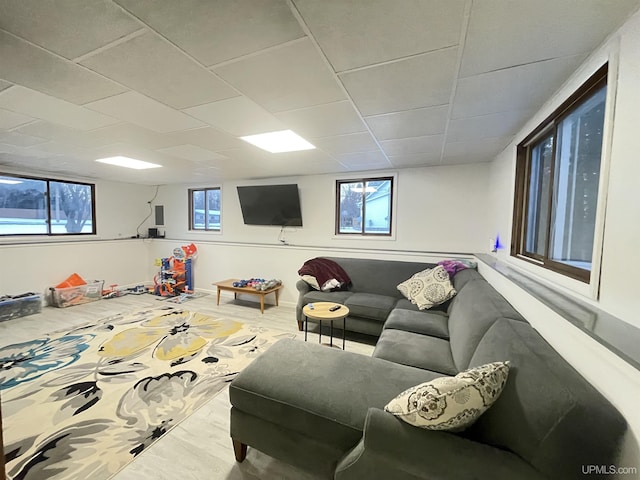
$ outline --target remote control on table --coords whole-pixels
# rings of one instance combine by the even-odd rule
[[[329,307],[329,311],[334,312],[332,311],[336,311],[341,308],[341,305],[336,305],[334,306],[330,308]]]

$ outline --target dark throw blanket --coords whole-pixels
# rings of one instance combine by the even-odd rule
[[[351,280],[348,275],[338,263],[324,258],[315,258],[306,261],[298,271],[298,275],[309,275],[315,277],[320,288],[328,281],[334,279],[338,281],[340,285],[332,290],[343,290],[347,288],[351,282]]]

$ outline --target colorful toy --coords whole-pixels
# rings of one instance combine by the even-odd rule
[[[154,278],[154,294],[161,296],[171,297],[194,292],[192,263],[197,255],[197,248],[193,243],[189,245],[175,248],[171,257],[156,259],[156,266],[159,260],[160,271]]]
[[[267,280],[260,278],[250,278],[252,279],[245,280],[245,279],[233,282],[232,286],[239,288],[253,288],[259,291],[263,291],[268,290],[282,283],[281,280],[273,279]]]

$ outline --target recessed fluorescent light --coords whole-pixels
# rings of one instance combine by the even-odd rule
[[[315,149],[316,147],[289,129],[261,134],[239,137],[243,140],[271,153],[277,153]]]
[[[13,185],[22,183],[22,181],[13,180],[1,179],[0,180],[0,184],[4,184]]]
[[[95,160],[99,162],[134,169],[144,169],[157,168],[162,166],[160,165],[151,163],[122,156],[117,156],[115,157],[111,157]]]

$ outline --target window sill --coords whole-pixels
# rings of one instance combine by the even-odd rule
[[[536,299],[615,354],[640,371],[640,351],[637,347],[640,343],[640,329],[580,299],[563,293],[532,278],[501,261],[489,254],[475,254],[476,258],[488,267],[494,270],[528,293]]]

